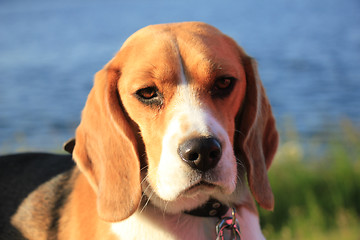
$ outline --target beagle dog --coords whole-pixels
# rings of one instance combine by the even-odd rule
[[[129,37],[114,58],[96,74],[94,84],[82,113],[81,122],[76,131],[75,140],[70,141],[65,147],[73,155],[25,154],[1,157],[1,219],[0,239],[50,239],[83,240],[98,239],[104,240],[127,239],[221,239],[221,234],[240,233],[241,239],[263,239],[254,199],[262,207],[269,210],[273,209],[274,199],[267,175],[278,145],[278,135],[270,105],[258,75],[255,61],[229,37],[210,25],[198,22],[187,22],[147,26]],[[230,221],[230,227],[215,232],[219,221],[229,218],[236,217]]]

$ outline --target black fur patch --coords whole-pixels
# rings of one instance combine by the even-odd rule
[[[41,185],[58,175],[72,169],[75,165],[71,155],[61,155],[41,153],[24,153],[4,156],[0,157],[0,240],[16,240],[25,239],[22,235],[11,223],[11,219],[18,209],[20,205],[27,197],[31,193]],[[53,208],[54,216],[58,216],[59,213],[55,213],[58,206],[64,204],[69,193],[69,189],[60,185],[69,181],[70,172],[65,174],[64,181],[60,184],[54,184],[58,186],[55,190],[59,192],[59,199],[55,201]],[[54,222],[51,231],[56,230],[57,220],[54,220]]]

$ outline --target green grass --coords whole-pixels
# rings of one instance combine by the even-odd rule
[[[279,151],[269,172],[269,177],[275,197],[275,208],[273,212],[260,210],[260,217],[264,235],[269,239],[333,239],[360,240],[360,131],[348,122],[343,122],[340,133],[328,138],[325,143],[316,138],[308,140],[312,144],[304,150],[293,133],[289,134],[293,140],[286,139],[280,147]]]

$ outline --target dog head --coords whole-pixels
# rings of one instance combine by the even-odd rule
[[[98,216],[107,221],[117,221],[128,218],[138,207],[143,194],[151,203],[171,213],[175,213],[199,207],[210,198],[215,198],[230,205],[240,205],[247,193],[246,176],[253,196],[262,207],[272,210],[274,202],[267,176],[267,170],[271,163],[278,144],[278,136],[270,106],[263,87],[258,76],[255,62],[231,39],[213,27],[203,23],[192,22],[149,26],[136,32],[127,40],[114,58],[100,71],[96,74],[94,86],[91,91],[82,114],[82,120],[76,132],[76,142],[74,150],[74,158],[80,169],[86,176],[97,195]]]

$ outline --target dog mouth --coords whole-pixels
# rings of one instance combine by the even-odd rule
[[[211,191],[218,186],[215,185],[215,184],[207,182],[208,181],[201,181],[191,186],[183,191],[182,195],[193,195],[201,191]]]

